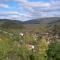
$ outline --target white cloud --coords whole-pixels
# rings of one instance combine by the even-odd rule
[[[34,9],[32,9],[37,7],[40,8],[46,8],[50,7],[50,3],[48,2],[30,2],[27,0],[14,0],[20,5],[21,5],[28,10],[32,12],[34,12]]]
[[[0,4],[0,8],[9,8],[9,6],[5,4]]]
[[[1,16],[6,15],[15,15],[20,14],[18,12],[14,11],[6,11],[4,12],[0,12],[0,14]]]
[[[25,6],[30,7],[47,7],[51,5],[47,2],[29,2],[26,0],[16,0],[17,2]]]
[[[7,11],[3,12],[0,12],[0,18],[11,19],[20,20],[25,21],[23,20],[27,20],[32,16],[29,14],[23,14],[17,11]]]
[[[28,3],[28,6],[35,7],[49,7],[51,5],[49,3],[41,2],[32,2]]]
[[[30,2],[27,0],[4,0],[0,1],[1,2],[10,2],[11,1],[12,2],[13,1],[17,3],[19,7],[15,10],[17,11],[9,11],[5,12],[7,11],[3,12],[0,12],[0,16],[4,16],[8,18],[17,19],[18,19],[22,20],[20,19],[25,20],[34,18],[43,17],[49,17],[56,16],[60,16],[60,10],[59,12],[60,8],[60,0],[51,0],[48,2]],[[4,7],[2,6],[0,5],[0,7]],[[5,5],[4,5],[5,7],[7,6]],[[58,11],[58,12],[57,13],[57,11]]]
[[[24,21],[30,19],[26,16],[19,15],[21,16],[17,15],[12,15],[7,17],[8,18],[18,20]],[[22,17],[23,17],[23,18],[22,19]]]

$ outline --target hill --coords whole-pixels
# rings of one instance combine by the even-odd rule
[[[4,19],[0,19],[0,30],[3,29],[4,30],[13,31],[20,30],[24,29],[24,26],[21,21],[14,20]]]
[[[60,19],[60,17],[50,17],[46,18],[43,18],[35,19],[24,22],[26,24],[36,24],[47,23],[51,23],[57,21],[59,21]]]
[[[49,17],[45,18],[42,18],[34,19],[26,21],[13,20],[7,19],[0,19],[0,25],[5,22],[8,22],[18,24],[34,24],[47,23],[51,23],[60,21],[60,17]]]
[[[29,29],[27,30],[32,30],[40,28],[41,24],[44,24],[42,25],[46,24],[50,27],[56,24],[59,24],[60,26],[60,17],[51,17],[47,18],[44,18],[34,19],[26,21],[22,21],[24,22],[18,20],[14,20],[4,19],[0,19],[0,28],[9,29],[9,30],[12,29],[17,30],[15,29],[19,30],[23,29],[23,30]],[[25,28],[26,28],[27,29],[25,29]]]

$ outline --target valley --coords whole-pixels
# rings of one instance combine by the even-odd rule
[[[31,20],[22,22],[22,21],[5,19],[1,20],[3,19],[0,19],[0,60],[60,60],[60,52],[59,54],[60,50],[60,18],[58,17],[55,17],[51,18],[46,18]]]

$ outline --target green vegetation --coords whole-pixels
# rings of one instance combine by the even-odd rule
[[[47,52],[48,60],[60,60],[60,43],[55,42],[50,44]]]
[[[20,22],[10,21],[4,21],[2,22],[1,20],[0,25],[0,60],[60,60],[60,37],[59,39],[60,35],[60,23],[59,22],[47,24],[46,23],[42,24],[31,24],[33,25],[25,24],[21,24],[21,22],[19,23]],[[22,34],[23,32],[23,36]]]

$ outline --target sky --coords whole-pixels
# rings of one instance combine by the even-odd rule
[[[0,19],[8,19],[19,20],[24,21],[33,19],[38,18],[52,17],[60,17],[60,0],[0,0]]]

